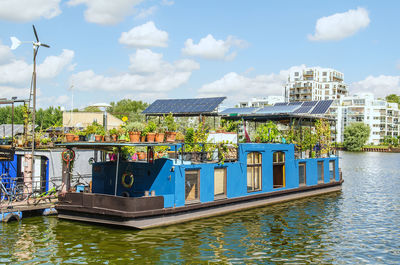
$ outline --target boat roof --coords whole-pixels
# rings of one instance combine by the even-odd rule
[[[57,144],[54,146],[59,147],[71,148],[86,149],[111,150],[116,147],[118,148],[123,147],[129,146],[142,147],[153,146],[151,147],[164,146],[175,146],[181,144],[179,143],[142,143],[120,142],[72,142],[70,143],[63,143]]]

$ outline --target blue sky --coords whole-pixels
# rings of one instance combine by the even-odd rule
[[[32,44],[24,43],[15,50],[10,50],[10,37],[14,36],[23,41],[33,41],[32,23],[36,26],[41,41],[52,45],[50,49],[40,48],[38,58],[38,102],[40,107],[55,105],[70,109],[73,95],[74,107],[81,108],[94,103],[116,101],[126,98],[151,102],[158,98],[182,98],[224,95],[228,97],[226,104],[234,104],[239,100],[270,95],[281,95],[288,71],[308,67],[317,66],[336,69],[343,72],[351,93],[363,91],[374,92],[378,98],[391,93],[400,94],[400,58],[398,54],[399,37],[395,30],[400,26],[400,1],[387,1],[383,4],[378,1],[234,1],[133,0],[0,0],[0,98],[16,95],[21,98],[28,98],[32,65]]]

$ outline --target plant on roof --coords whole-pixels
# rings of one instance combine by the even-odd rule
[[[144,130],[145,129],[145,125],[141,122],[135,121],[137,122],[132,122],[127,124],[126,127],[127,132],[140,132]]]
[[[166,116],[164,116],[164,127],[166,127],[168,132],[175,132],[177,129],[177,123],[176,123],[174,118],[172,114],[173,113],[170,113]]]
[[[278,142],[277,141],[277,140],[280,135],[280,133],[278,129],[276,124],[271,121],[267,122],[269,123],[263,124],[257,128],[257,137],[259,137],[260,141],[266,143]]]

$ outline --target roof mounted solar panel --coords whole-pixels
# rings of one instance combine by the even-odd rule
[[[309,111],[314,107],[312,106],[303,106],[302,104],[302,106],[294,111],[292,112],[298,114],[302,114],[309,113]]]
[[[301,105],[304,103],[302,102],[291,102],[287,105]]]
[[[244,108],[230,108],[226,109],[219,113],[219,114],[223,115],[238,114],[242,115],[251,114],[255,112],[259,108],[251,107],[248,107]]]
[[[275,103],[274,106],[285,106],[289,104],[286,102],[277,102],[279,103]]]
[[[222,101],[226,99],[226,97],[216,97],[214,98],[205,98],[183,99],[162,99],[154,101],[151,105],[142,112],[144,114],[170,114],[168,113],[177,114],[194,114],[192,115],[199,114],[210,113],[214,112]]]
[[[333,101],[334,100],[321,100],[323,101],[319,101],[311,112],[311,114],[325,114],[327,110],[328,110],[331,105]]]
[[[277,106],[267,106],[261,109],[256,112],[258,114],[278,114],[287,113],[291,113],[298,108],[299,108],[299,105],[287,105],[285,106],[279,105]]]
[[[304,101],[302,106],[314,106],[320,101]]]

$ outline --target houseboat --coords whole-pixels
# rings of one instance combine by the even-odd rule
[[[118,161],[97,162],[92,164],[92,182],[91,193],[79,192],[68,192],[59,197],[57,208],[59,218],[87,222],[131,227],[141,229],[170,225],[207,217],[226,214],[228,213],[321,194],[339,191],[343,181],[340,174],[338,157],[333,155],[322,158],[295,159],[295,145],[288,144],[244,143],[237,146],[237,156],[235,161],[222,163],[185,161],[179,154],[173,158],[163,158],[141,162]],[[136,146],[142,144],[97,143],[73,143],[64,145],[68,148],[87,148],[108,149],[129,145]],[[147,144],[150,154],[152,148],[160,144]]]

